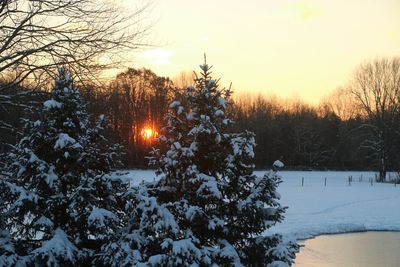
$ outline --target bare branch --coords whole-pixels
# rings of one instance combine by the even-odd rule
[[[149,3],[128,13],[117,6],[115,2],[104,0],[9,0],[0,2],[0,79],[14,85],[23,83],[27,81],[45,80],[44,74],[54,75],[57,64],[63,64],[70,68],[81,81],[92,80],[102,71],[108,68],[114,67],[121,62],[104,63],[99,60],[103,55],[115,55],[131,49],[136,49],[144,45],[141,40],[145,35],[149,27],[141,28],[143,21],[141,15],[149,7]]]
[[[362,143],[360,148],[367,149],[371,158],[374,158],[379,166],[380,175],[379,179],[384,182],[386,174],[387,163],[393,153],[393,149],[395,141],[400,135],[398,124],[400,107],[400,58],[396,58],[388,59],[385,58],[366,63],[360,66],[355,73],[353,81],[351,85],[351,91],[360,107],[364,112],[367,117],[367,123],[360,128],[364,128],[369,129],[369,135],[366,140]]]

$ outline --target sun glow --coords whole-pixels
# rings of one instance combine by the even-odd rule
[[[150,140],[156,137],[158,134],[153,128],[149,127],[144,127],[141,131],[141,136],[146,140]]]

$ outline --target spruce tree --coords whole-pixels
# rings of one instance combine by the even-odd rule
[[[24,136],[7,157],[6,176],[2,178],[1,197],[5,203],[2,210],[6,216],[5,224],[10,233],[14,247],[9,246],[8,254],[12,253],[11,249],[15,248],[14,252],[20,259],[20,265],[37,266],[89,266],[101,246],[118,229],[121,203],[119,197],[126,189],[126,185],[110,175],[119,147],[108,142],[104,134],[106,122],[102,115],[94,124],[86,112],[86,106],[80,95],[78,90],[74,88],[71,78],[62,67],[59,78],[51,92],[51,99],[44,102],[36,120],[25,120]]]
[[[5,195],[0,192],[0,267],[2,267],[15,266],[16,264],[19,260],[19,258],[16,252],[15,247],[9,232],[6,228],[5,223],[5,217],[3,212],[5,208],[3,198],[1,198]],[[0,190],[4,187],[1,184],[3,182],[0,175]]]
[[[271,172],[259,178],[253,174],[254,167],[252,160],[254,156],[255,136],[252,132],[234,133],[229,132],[232,121],[227,114],[231,93],[230,89],[220,89],[217,81],[211,78],[210,66],[204,63],[193,87],[189,87],[184,95],[170,105],[170,111],[167,115],[167,124],[160,137],[160,149],[154,151],[150,162],[157,167],[159,181],[151,184],[144,184],[133,190],[130,198],[134,203],[130,212],[131,218],[118,241],[112,245],[117,250],[104,252],[110,261],[116,255],[121,255],[124,259],[130,252],[135,251],[136,258],[131,256],[135,266],[190,266],[288,266],[292,264],[297,248],[295,243],[284,241],[281,235],[265,235],[265,231],[282,220],[285,209],[278,203],[279,195],[276,190],[281,178]],[[128,262],[121,266],[130,266]]]

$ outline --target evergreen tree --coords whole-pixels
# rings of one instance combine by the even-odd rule
[[[201,66],[201,76],[196,78],[194,87],[189,87],[180,101],[174,101],[170,106],[171,112],[167,114],[167,125],[163,130],[163,135],[159,138],[161,149],[154,151],[150,161],[158,167],[159,181],[148,185],[143,185],[132,191],[131,200],[136,203],[130,212],[131,219],[121,237],[113,246],[117,250],[104,252],[112,263],[113,255],[122,255],[121,260],[134,250],[137,256],[131,256],[135,266],[146,264],[152,266],[289,266],[293,261],[298,246],[294,243],[284,241],[280,235],[264,236],[266,230],[282,220],[285,208],[281,207],[276,189],[281,179],[272,172],[262,177],[256,177],[253,173],[253,162],[255,141],[254,136],[251,132],[229,133],[229,127],[232,122],[226,115],[226,110],[230,102],[231,90],[219,89],[218,82],[210,77],[210,68],[206,63]],[[128,262],[122,266],[131,266]]]
[[[19,259],[18,255],[16,253],[15,248],[10,235],[5,225],[5,217],[2,211],[4,210],[5,206],[4,207],[5,202],[3,200],[3,192],[0,191],[0,267],[14,266]],[[1,186],[2,182],[1,177],[0,176],[0,190],[5,187]]]
[[[186,208],[184,202],[176,203],[159,203],[154,195],[151,194],[152,187],[157,185],[143,184],[129,191],[126,196],[128,198],[126,210],[128,215],[126,223],[126,227],[122,229],[112,242],[107,243],[102,249],[102,255],[101,262],[107,266],[115,267],[126,266],[199,266],[210,266],[211,262],[207,255],[205,250],[200,250],[199,241],[189,229],[181,229],[178,224],[177,219],[171,211],[177,209],[182,209]]]
[[[43,266],[89,266],[98,249],[118,229],[121,203],[119,196],[127,189],[125,184],[109,175],[119,148],[119,145],[109,145],[104,133],[106,122],[103,116],[93,125],[86,111],[86,106],[79,93],[73,86],[71,77],[61,67],[60,75],[51,93],[51,99],[44,102],[42,109],[38,113],[38,120],[25,120],[24,136],[7,157],[6,177],[2,179],[1,197],[4,201],[2,212],[6,215],[5,226],[10,230],[15,247],[9,246],[8,254],[14,253],[20,257],[20,264]]]

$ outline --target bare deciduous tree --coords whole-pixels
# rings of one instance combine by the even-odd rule
[[[321,106],[328,108],[329,110],[333,112],[343,120],[348,120],[357,115],[358,111],[354,104],[354,98],[351,92],[348,88],[339,87],[324,97],[322,100]]]
[[[194,73],[191,71],[182,71],[176,75],[172,80],[175,86],[181,88],[185,88],[192,85],[195,77]]]
[[[17,106],[21,107],[31,99],[32,92],[23,89],[20,85],[26,88],[32,88],[49,86],[49,79],[56,76],[58,66],[62,64],[72,72],[76,78],[82,81],[95,81],[101,72],[108,68],[114,67],[121,62],[121,53],[139,47],[147,29],[142,20],[149,2],[138,4],[139,0],[131,1],[132,8],[125,12],[116,1],[108,0],[0,0],[0,129],[12,129],[3,116],[7,117]]]
[[[123,12],[114,1],[103,0],[2,0],[0,4],[0,79],[7,82],[1,88],[33,80],[35,85],[55,74],[57,65],[63,64],[82,79],[95,77],[98,72],[114,65],[117,61],[110,61],[104,58],[116,55],[126,49],[136,48],[141,45],[140,40],[146,30],[140,28],[141,13],[143,13],[147,5],[142,6],[132,13]]]
[[[362,127],[370,130],[370,137],[365,140],[363,147],[369,150],[371,155],[375,160],[379,168],[379,181],[384,182],[386,176],[388,160],[390,160],[393,146],[394,136],[399,135],[397,121],[400,108],[400,58],[396,58],[388,59],[384,58],[363,64],[356,70],[353,81],[350,87],[353,94],[360,108],[368,120]]]
[[[169,78],[158,76],[150,70],[146,69],[136,69],[130,68],[124,72],[120,73],[110,85],[107,93],[107,105],[105,108],[114,130],[123,140],[127,141],[127,146],[131,153],[131,159],[137,158],[139,164],[143,164],[143,159],[149,149],[143,141],[143,134],[142,130],[149,127],[156,132],[160,131],[160,127],[165,123],[164,119],[164,115],[167,111],[170,103],[176,94],[177,90]]]

